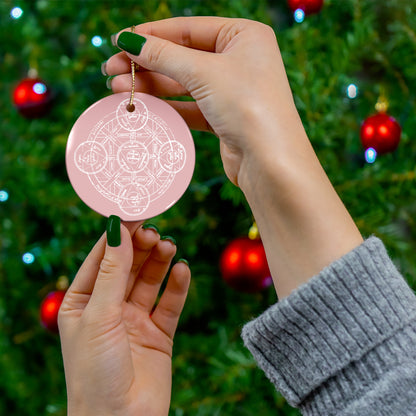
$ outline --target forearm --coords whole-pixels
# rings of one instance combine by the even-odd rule
[[[239,175],[239,184],[249,203],[257,223],[266,252],[275,287],[279,298],[285,297],[296,288],[318,273],[326,266],[360,244],[363,240],[351,217],[332,186],[318,160],[296,113],[292,111],[280,125],[264,125],[253,134],[262,134],[264,148],[257,146],[258,151],[254,151],[244,158]]]

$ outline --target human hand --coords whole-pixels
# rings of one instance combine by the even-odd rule
[[[171,359],[174,333],[185,301],[190,280],[190,270],[185,262],[180,261],[173,266],[165,289],[155,309],[153,310],[161,284],[176,252],[176,247],[170,239],[161,239],[156,230],[139,228],[131,230],[132,236],[125,226],[121,224],[121,243],[117,246],[108,246],[105,234],[101,237],[84,262],[67,292],[61,307],[58,318],[68,395],[68,415],[132,416],[141,415],[159,416],[168,414],[171,392]]]
[[[146,23],[135,27],[135,34],[126,29],[113,37],[114,41],[124,52],[112,56],[105,64],[104,72],[115,76],[110,83],[114,92],[131,91],[130,59],[142,68],[138,73],[136,90],[162,97],[192,96],[195,102],[168,101],[184,118],[192,129],[211,130],[219,137],[222,162],[228,178],[242,189],[257,222],[278,296],[282,298],[332,262],[360,244],[362,238],[351,217],[332,186],[319,161],[307,136],[295,106],[274,32],[270,27],[254,21],[213,17],[187,17]]]
[[[163,97],[193,96],[195,102],[168,101],[184,118],[192,129],[211,130],[219,137],[222,160],[226,174],[234,184],[240,185],[241,169],[250,165],[250,158],[256,154],[268,154],[279,145],[278,139],[288,134],[288,128],[304,130],[295,107],[274,32],[270,27],[255,21],[214,17],[193,17],[189,18],[176,18],[142,24],[135,27],[135,31],[146,38],[139,37],[126,29],[123,35],[126,39],[119,38],[117,44],[126,51],[133,46],[135,54],[122,52],[113,56],[106,62],[104,70],[108,75],[116,75],[110,83],[114,92],[131,91],[130,58],[142,68],[136,78],[136,90]],[[144,44],[139,54],[140,47],[144,40]],[[267,134],[271,130],[273,134]]]

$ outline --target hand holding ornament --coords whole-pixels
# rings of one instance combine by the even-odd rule
[[[112,216],[107,231],[96,244],[84,262],[63,300],[58,319],[66,377],[68,400],[68,415],[85,416],[93,414],[133,416],[138,414],[160,416],[168,414],[171,391],[171,362],[173,338],[180,314],[185,301],[190,280],[190,271],[185,261],[180,261],[173,266],[165,289],[156,308],[154,306],[161,285],[177,249],[172,238],[161,238],[153,227],[130,227],[130,231]]]
[[[191,96],[195,101],[168,101],[183,117],[191,129],[212,131],[218,136],[224,169],[229,179],[243,191],[255,217],[266,252],[270,269],[279,298],[284,297],[326,266],[360,244],[362,237],[329,181],[313,150],[296,109],[274,31],[266,25],[249,20],[212,17],[190,17],[169,19],[135,26],[135,34],[127,29],[113,36],[114,41],[123,51],[111,57],[104,65],[104,73],[113,76],[111,86],[114,92],[124,92],[130,89],[130,60],[136,62],[142,69],[137,73],[136,90],[163,97]]]

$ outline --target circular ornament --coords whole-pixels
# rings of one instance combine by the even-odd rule
[[[304,11],[305,15],[308,15],[320,12],[323,6],[324,0],[288,0],[288,5],[290,9],[294,12],[299,9]]]
[[[49,293],[44,299],[41,304],[40,309],[40,320],[43,326],[52,332],[58,332],[58,314],[66,292],[65,290],[58,290]]]
[[[82,200],[91,208],[104,216],[117,215],[124,221],[136,221],[148,219],[160,214],[176,203],[187,189],[193,174],[195,162],[195,148],[191,133],[184,119],[165,101],[144,93],[134,93],[134,111],[127,111],[130,100],[130,93],[117,93],[101,99],[86,110],[75,123],[70,133],[66,150],[66,163],[69,179],[74,189]]]
[[[13,102],[20,114],[25,117],[30,119],[43,117],[50,110],[52,103],[52,97],[50,89],[47,86],[40,78],[25,78],[17,85],[13,92]]]
[[[263,244],[259,238],[251,239],[248,237],[240,237],[230,242],[226,247],[221,255],[220,262],[220,269],[223,278],[228,285],[238,291],[249,293],[258,292],[267,288],[272,284],[271,274],[269,269]]]
[[[383,154],[395,151],[400,142],[401,134],[401,126],[393,117],[383,112],[376,113],[378,114],[370,116],[364,120],[361,127],[360,134],[362,144],[365,149],[373,148],[378,154]]]

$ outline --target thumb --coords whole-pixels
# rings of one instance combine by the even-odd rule
[[[116,216],[110,216],[107,223],[107,240],[104,257],[101,261],[94,287],[89,303],[89,307],[106,308],[113,306],[120,306],[123,302],[127,286],[128,278],[131,270],[133,259],[133,246],[129,230],[121,223],[120,218]]]
[[[139,65],[149,70],[157,72],[167,76],[179,83],[191,92],[198,87],[194,84],[200,80],[202,71],[209,67],[206,62],[210,55],[206,52],[186,47],[164,39],[146,34],[142,36],[132,32],[124,31],[117,36],[116,45],[127,53],[128,57]]]

